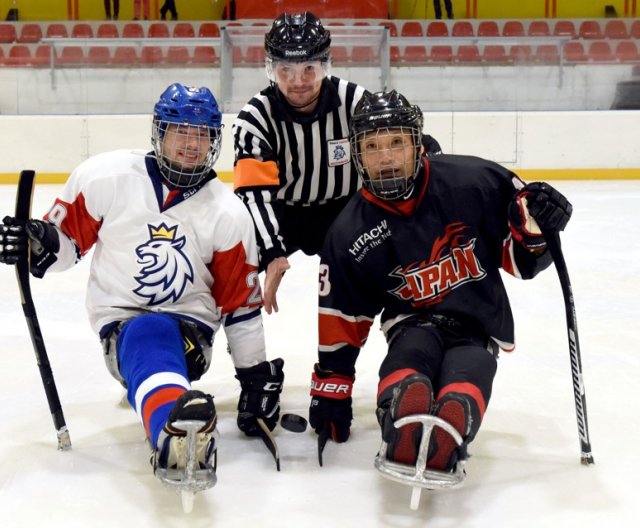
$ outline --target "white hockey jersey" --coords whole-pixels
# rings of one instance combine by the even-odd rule
[[[141,150],[119,150],[95,156],[82,163],[72,173],[60,196],[44,217],[63,233],[57,260],[49,271],[60,271],[69,268],[95,245],[88,284],[86,303],[91,325],[97,334],[108,325],[147,312],[165,312],[191,319],[215,333],[223,323],[235,366],[245,368],[266,360],[261,313],[262,298],[258,274],[258,256],[253,223],[244,203],[213,174],[195,188],[170,191],[164,184],[153,155]]]

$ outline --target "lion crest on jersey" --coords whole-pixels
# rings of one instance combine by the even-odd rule
[[[140,266],[140,273],[134,278],[140,286],[133,291],[139,296],[148,299],[148,305],[158,305],[167,302],[174,302],[183,294],[188,283],[193,283],[194,274],[192,265],[182,250],[186,241],[185,236],[177,237],[177,226],[170,227],[162,222],[159,226],[148,225],[149,233],[149,240],[136,248],[137,262]]]

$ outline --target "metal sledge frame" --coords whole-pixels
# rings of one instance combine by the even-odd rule
[[[438,427],[450,434],[458,446],[462,445],[463,439],[456,429],[446,421],[436,416],[425,414],[418,414],[402,417],[394,422],[394,427],[398,429],[411,423],[419,423],[423,425],[421,440],[415,465],[402,464],[388,460],[386,455],[388,446],[387,442],[383,441],[374,462],[375,467],[385,478],[413,487],[410,506],[413,511],[418,508],[422,489],[437,489],[450,488],[461,484],[466,477],[465,468],[465,460],[458,461],[453,472],[449,472],[430,469],[426,468],[430,440],[434,427]]]
[[[214,454],[214,465],[207,465],[204,469],[200,469],[197,456],[198,432],[204,425],[204,421],[196,420],[181,420],[171,423],[174,427],[186,431],[186,465],[184,471],[180,469],[156,468],[155,475],[164,485],[181,493],[182,506],[185,513],[191,512],[195,493],[211,488],[217,483],[216,471],[217,457],[217,448]]]

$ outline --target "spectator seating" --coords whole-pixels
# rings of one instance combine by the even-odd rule
[[[72,26],[71,37],[74,38],[93,38],[94,36],[93,30],[91,26],[87,23],[77,23]]]
[[[52,23],[47,26],[46,34],[45,32],[46,38],[68,38],[69,36],[67,28],[65,24],[59,23]]]
[[[457,37],[470,37],[474,36],[474,29],[472,24],[468,21],[456,21],[452,27],[452,36]]]
[[[496,22],[492,20],[484,20],[479,23],[477,31],[477,35],[480,37],[496,37],[500,35],[500,31]]]
[[[529,24],[527,32],[528,36],[536,37],[543,36],[541,37],[548,36],[551,34],[549,25],[546,20],[534,20]]]
[[[391,63],[396,66],[426,64],[496,65],[529,62],[533,64],[584,63],[610,64],[640,63],[640,19],[618,19],[446,20],[331,19],[324,22],[329,26],[385,26],[389,28]],[[220,38],[220,28],[225,26],[262,25],[267,29],[270,21],[162,21],[0,22],[0,66],[49,66],[51,50],[46,46],[40,48],[41,40],[54,38],[83,39],[82,44],[60,43],[56,45],[55,65],[74,67],[84,64],[97,67],[131,65],[160,65],[175,66],[189,64],[196,66],[218,65],[220,61],[219,44],[204,43],[196,45],[196,39]],[[380,51],[369,46],[335,46],[331,49],[335,65],[371,64],[379,61]],[[233,59],[235,65],[257,66],[264,62],[263,45],[234,46]],[[164,39],[156,44],[149,42],[142,46],[137,42],[129,46],[100,44],[100,39]],[[561,45],[557,37],[572,39]],[[195,44],[189,45],[183,41],[192,37]],[[182,39],[173,45],[165,40]],[[85,42],[96,39],[96,45]]]
[[[39,42],[42,37],[42,30],[40,24],[36,23],[27,23],[22,26],[20,31],[20,35],[17,40],[17,42],[25,44],[30,43],[35,43]]]
[[[117,25],[113,23],[102,23],[97,27],[96,38],[119,38],[120,34],[119,35],[119,30]]]

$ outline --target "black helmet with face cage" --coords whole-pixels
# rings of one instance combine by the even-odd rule
[[[350,144],[354,163],[365,188],[377,197],[386,200],[392,200],[405,198],[411,194],[420,165],[423,116],[421,109],[416,105],[411,105],[407,99],[401,94],[393,90],[389,92],[366,93],[357,104],[350,124]],[[415,151],[413,171],[410,175],[396,178],[380,179],[372,179],[367,172],[362,162],[360,146],[360,141],[366,133],[385,131],[390,129],[411,131]]]

